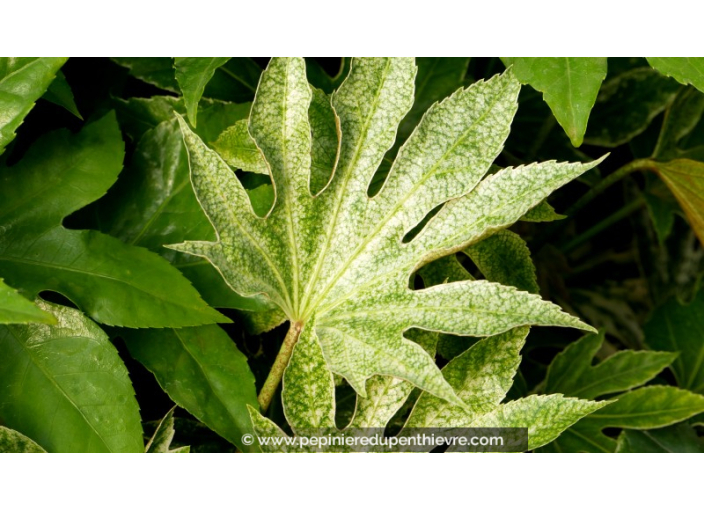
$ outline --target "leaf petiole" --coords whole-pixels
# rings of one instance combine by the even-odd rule
[[[293,349],[301,333],[303,326],[302,322],[293,322],[290,326],[279,352],[260,392],[258,398],[262,414],[266,412],[282,379],[284,372],[292,355]]]

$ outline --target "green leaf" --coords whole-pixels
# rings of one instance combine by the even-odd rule
[[[666,162],[657,162],[656,167],[658,173],[678,201],[685,213],[692,228],[701,242],[704,244],[704,163],[687,159],[677,159]]]
[[[536,296],[488,282],[459,282],[417,291],[408,289],[409,276],[425,263],[464,248],[515,222],[554,190],[594,165],[548,163],[503,170],[481,181],[505,141],[515,109],[519,85],[510,72],[459,91],[432,108],[400,151],[382,190],[370,200],[366,190],[386,151],[393,145],[397,125],[411,106],[415,69],[412,59],[354,59],[349,76],[333,96],[332,105],[340,120],[341,150],[333,179],[319,195],[313,196],[309,186],[312,143],[308,110],[312,97],[302,59],[273,59],[262,77],[249,121],[249,131],[268,162],[276,192],[276,205],[265,219],[254,215],[248,196],[226,163],[181,122],[190,160],[192,182],[198,198],[218,235],[217,241],[188,241],[173,248],[213,262],[233,290],[244,296],[261,295],[282,310],[291,323],[304,326],[314,314],[317,319],[316,332],[331,371],[346,378],[359,394],[365,396],[365,381],[374,374],[400,377],[438,396],[462,405],[426,352],[401,334],[410,327],[466,335],[485,336],[498,334],[519,325],[538,324],[592,329]],[[403,243],[403,236],[423,220],[427,213],[445,202],[445,206],[411,242]]]
[[[679,84],[665,78],[656,71],[647,67],[639,67],[624,72],[606,80],[600,91],[592,113],[589,128],[584,139],[584,143],[605,147],[616,147],[628,142],[647,128],[653,119],[661,113],[673,100],[680,88]]]
[[[65,109],[81,120],[83,119],[76,105],[73,93],[70,86],[66,80],[65,76],[60,69],[44,95],[43,98]]]
[[[501,405],[491,412],[474,421],[471,426],[482,428],[507,427],[524,427],[528,429],[528,450],[536,449],[554,441],[566,430],[581,420],[585,419],[602,408],[609,405],[609,402],[596,402],[565,397],[559,395],[533,395]]]
[[[0,426],[0,453],[47,453],[44,449],[32,440],[17,431]]]
[[[549,222],[563,219],[567,216],[555,212],[554,208],[545,200],[544,200],[524,214],[521,218],[522,221],[533,222]]]
[[[212,78],[216,70],[225,64],[229,59],[228,57],[176,57],[174,61],[175,76],[183,95],[189,120],[194,127],[197,125],[198,104],[205,90],[205,87]]]
[[[662,73],[673,78],[683,85],[692,85],[704,93],[704,58],[700,57],[647,57],[649,64]]]
[[[488,280],[515,287],[519,289],[536,294],[540,291],[537,282],[536,271],[531,258],[529,249],[521,237],[510,231],[504,230],[498,232],[490,237],[463,250],[471,259]]]
[[[482,340],[444,368],[443,373],[458,395],[466,404],[464,410],[428,393],[423,393],[415,405],[401,435],[406,428],[445,427],[524,427],[528,429],[530,449],[539,447],[554,439],[565,429],[587,414],[605,406],[608,402],[591,402],[555,395],[530,397],[499,406],[510,387],[520,361],[520,352],[529,328],[522,327],[500,335]],[[283,405],[288,422],[304,436],[306,431],[317,435],[335,435],[334,420],[335,403],[332,378],[326,368],[322,348],[310,332],[301,336],[286,373],[296,374],[284,383]],[[355,417],[345,432],[349,435],[365,431],[359,427],[383,427],[409,396],[411,388],[408,383],[397,378],[376,376],[368,382],[368,397],[360,397]],[[286,434],[275,424],[250,407],[255,433],[260,438],[286,438]],[[270,443],[262,445],[263,451],[304,451],[304,449]],[[346,451],[344,447],[329,447],[329,451]],[[432,348],[435,342],[431,341],[426,347]],[[322,451],[312,447],[307,451]]]
[[[30,298],[45,290],[53,290],[66,296],[97,321],[107,324],[134,327],[176,327],[228,321],[225,317],[207,306],[190,284],[179,272],[158,256],[144,249],[126,245],[114,238],[94,231],[65,229],[62,225],[64,217],[102,196],[115,180],[122,167],[123,145],[114,114],[110,113],[73,136],[65,130],[49,133],[36,142],[21,161],[12,167],[0,168],[0,271],[11,285]]]
[[[672,425],[704,411],[704,397],[679,388],[667,386],[647,386],[624,394],[608,407],[589,416],[567,431],[551,446],[553,450],[567,452],[615,452],[617,442],[601,432],[606,428],[619,428],[645,430]]]
[[[177,98],[169,96],[154,96],[150,98],[130,98],[126,100],[116,99],[114,103],[120,124],[123,129],[133,140],[138,141],[147,131],[156,127],[162,122],[174,120],[176,112],[185,116],[186,110],[183,98]],[[203,98],[198,105],[198,113],[201,123],[195,131],[205,143],[212,144],[228,128],[240,120],[248,118],[251,103],[236,104]]]
[[[122,330],[118,333],[125,341],[131,355],[154,374],[159,384],[175,403],[186,410],[213,430],[245,452],[252,450],[241,443],[243,433],[251,432],[251,424],[246,405],[258,407],[254,379],[244,356],[225,332],[216,325],[193,328],[149,330]]]
[[[656,147],[653,152],[653,158],[660,160],[668,160],[680,158],[700,159],[699,155],[703,152],[701,147],[686,147],[687,138],[696,129],[704,114],[704,94],[692,87],[687,87],[680,90],[671,105],[667,108]]]
[[[34,324],[26,325],[0,326],[0,386],[4,389],[0,396],[0,415],[5,424],[33,438],[49,452],[144,452],[138,406],[127,371],[116,350],[102,330],[76,310],[38,301],[37,306],[57,317],[57,326]]]
[[[686,423],[673,426],[659,429],[641,431],[633,430],[624,430],[619,437],[615,453],[703,453],[695,430]]]
[[[251,58],[236,57],[228,59],[227,63],[217,68],[212,77],[208,82],[203,93],[204,97],[226,101],[241,102],[250,101],[253,97],[262,70]],[[164,90],[178,93],[180,89],[175,75],[174,60],[169,57],[116,57],[112,60],[120,65],[129,69],[131,75]]]
[[[521,327],[499,335],[480,340],[465,352],[452,360],[443,368],[442,372],[448,382],[466,405],[466,409],[451,405],[445,401],[427,393],[423,393],[414,407],[406,423],[406,427],[470,427],[480,417],[494,410],[504,398],[511,386],[521,358],[520,353],[529,330],[529,327]]]
[[[196,199],[189,178],[188,161],[180,130],[175,120],[161,122],[156,127],[145,132],[136,147],[129,166],[119,181],[120,192],[115,192],[109,203],[100,208],[100,223],[103,231],[131,245],[140,246],[158,253],[167,259],[187,277],[211,306],[257,311],[268,310],[261,299],[240,297],[231,290],[218,272],[206,261],[164,248],[164,245],[178,241],[185,237],[214,238],[213,230]]]
[[[544,99],[567,134],[575,147],[579,147],[582,143],[590,114],[607,71],[607,59],[603,57],[543,57],[539,58],[519,57],[501,57],[505,64],[512,67],[517,79],[524,84],[529,84],[538,91],[543,92]]]
[[[0,154],[4,153],[4,148],[15,138],[15,132],[38,99],[44,94],[62,65],[66,62],[67,58],[24,58],[2,57],[0,61],[0,111],[2,115],[0,119]]]
[[[118,64],[128,69],[131,75],[145,82],[167,91],[174,92],[179,92],[178,84],[175,78],[173,64],[173,59],[169,57],[113,57],[112,60]]]
[[[327,94],[331,94],[334,90],[338,88],[349,72],[351,58],[342,56],[339,70],[334,76],[330,76],[316,60],[310,58],[306,60],[306,70],[308,79],[313,87],[320,89]]]
[[[704,290],[700,290],[693,301],[689,304],[685,305],[672,298],[656,309],[644,327],[645,339],[648,345],[653,348],[677,352],[680,354],[671,366],[679,387],[698,393],[704,393],[704,336],[704,327],[701,320],[704,315]]]
[[[248,119],[243,119],[238,121],[223,132],[217,140],[213,143],[213,147],[217,150],[223,159],[231,166],[235,168],[250,172],[269,175],[269,171],[267,163],[248,131]]]
[[[159,423],[153,435],[145,447],[145,453],[190,453],[190,446],[185,446],[174,449],[171,449],[171,443],[175,434],[174,421],[174,412],[177,407],[173,407],[164,417]]]
[[[677,357],[677,353],[645,351],[620,351],[596,365],[592,365],[592,359],[600,349],[604,340],[603,332],[597,335],[588,335],[570,345],[555,357],[548,369],[544,390],[549,393],[559,392],[569,396],[590,399],[631,389],[646,383],[671,364]]]
[[[30,301],[23,297],[14,289],[8,286],[0,278],[0,324],[21,323],[27,323],[38,322],[48,324],[54,324],[56,321],[52,315],[42,310]]]
[[[332,374],[328,369],[321,347],[315,332],[315,322],[312,318],[303,330],[294,348],[292,356],[283,376],[282,397],[285,403],[284,411],[288,422],[294,431],[305,429],[335,429],[335,408],[334,395],[335,387]]]
[[[466,57],[417,57],[416,62],[418,69],[415,81],[415,100],[411,109],[400,124],[399,131],[399,141],[405,141],[418,124],[425,113],[435,102],[445,99],[463,85],[470,59]]]

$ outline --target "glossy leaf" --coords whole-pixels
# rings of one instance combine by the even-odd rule
[[[64,130],[47,134],[33,145],[20,163],[0,170],[0,268],[8,283],[32,298],[44,290],[53,290],[66,296],[97,321],[107,324],[134,327],[175,327],[228,321],[225,317],[209,307],[181,274],[158,256],[144,249],[126,245],[114,238],[94,231],[65,229],[61,223],[66,216],[102,196],[115,180],[122,167],[123,143],[113,114],[109,114],[73,135]]]
[[[686,159],[678,159],[666,162],[657,163],[656,167],[659,175],[667,185],[678,201],[685,213],[692,228],[701,242],[704,244],[704,163]]]
[[[52,82],[43,97],[44,99],[62,107],[80,119],[83,120],[83,119],[77,107],[71,87],[66,80],[65,76],[61,70],[56,73],[56,77]]]
[[[227,62],[230,59],[226,57],[176,57],[174,61],[175,74],[176,80],[179,84],[185,103],[189,120],[194,127],[197,125],[198,104],[205,90],[205,87],[212,78],[216,70]]]
[[[588,144],[606,147],[616,147],[629,141],[644,131],[655,117],[664,111],[681,88],[677,83],[664,77],[649,67],[639,67],[608,78],[602,87],[596,101],[584,142]]]
[[[649,64],[662,73],[673,78],[685,86],[690,84],[704,92],[704,57],[648,57]]]
[[[604,342],[604,333],[596,335],[588,335],[570,345],[555,357],[548,369],[544,391],[550,393],[559,392],[571,396],[590,399],[631,389],[646,383],[671,364],[677,357],[677,353],[667,352],[639,351],[624,350],[612,355],[598,364],[592,366],[592,360]]]
[[[0,426],[0,453],[47,453],[44,449],[32,440],[17,431]]]
[[[567,134],[575,147],[580,146],[584,138],[590,113],[595,103],[598,93],[607,71],[607,59],[603,57],[501,57],[505,64],[511,66],[518,80],[525,84],[529,84],[538,91],[543,92],[544,99]]]
[[[433,259],[455,252],[513,223],[555,189],[594,165],[548,163],[503,170],[479,183],[500,151],[515,109],[519,85],[510,73],[459,91],[429,110],[422,123],[400,151],[383,189],[371,200],[367,193],[368,184],[393,141],[396,127],[411,105],[415,67],[410,59],[361,59],[353,61],[350,74],[333,96],[332,105],[340,121],[342,136],[340,155],[332,182],[318,195],[313,197],[309,188],[311,157],[311,130],[308,113],[312,93],[305,77],[305,65],[300,59],[274,59],[263,75],[249,121],[249,131],[268,162],[276,190],[276,205],[265,219],[255,216],[245,191],[228,166],[182,122],[196,195],[219,236],[216,242],[188,241],[173,248],[205,258],[215,265],[233,289],[244,297],[260,294],[281,309],[292,323],[306,324],[314,313],[317,318],[316,333],[332,371],[346,378],[358,393],[365,396],[365,381],[376,373],[404,378],[434,394],[462,405],[424,349],[401,336],[410,327],[477,336],[495,335],[519,325],[538,324],[591,328],[535,296],[488,282],[459,282],[411,292],[406,283],[416,268]],[[449,202],[410,243],[401,239],[436,206]]]
[[[145,132],[138,144],[132,157],[130,166],[120,180],[121,188],[100,210],[100,221],[103,231],[131,245],[140,246],[160,254],[190,279],[206,301],[213,306],[257,311],[268,309],[259,298],[244,298],[232,292],[220,274],[206,261],[166,249],[164,245],[180,240],[185,237],[214,238],[213,230],[196,199],[189,179],[188,160],[180,131],[175,120],[161,122],[156,127]]]
[[[38,322],[48,324],[54,324],[56,321],[52,315],[42,310],[33,303],[22,296],[14,289],[8,286],[0,278],[0,324],[27,323]]]
[[[699,291],[692,303],[685,305],[672,298],[654,311],[644,328],[646,342],[650,347],[680,353],[672,366],[672,370],[676,378],[679,387],[699,393],[704,393],[704,331],[703,319],[704,315],[704,291]]]
[[[4,389],[0,396],[0,414],[5,424],[33,438],[49,452],[144,452],[138,404],[127,371],[116,350],[102,330],[76,310],[39,301],[37,306],[57,317],[56,326],[35,324],[25,325],[0,326],[0,386]]]
[[[121,330],[119,334],[123,337],[131,355],[154,374],[159,384],[175,403],[189,412],[213,430],[244,451],[251,451],[251,447],[242,444],[241,439],[243,434],[251,431],[251,424],[246,405],[258,406],[254,380],[246,359],[226,333],[217,326],[203,326],[195,328],[140,330]]]
[[[0,155],[4,152],[5,147],[15,138],[15,132],[36,102],[46,91],[62,65],[66,62],[67,58],[25,58],[1,57],[0,62],[0,121]]]

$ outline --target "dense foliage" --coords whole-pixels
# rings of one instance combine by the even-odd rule
[[[419,428],[522,427],[528,430],[527,452],[702,451],[704,431],[704,249],[704,58],[503,58],[489,59],[452,58],[274,59],[222,58],[0,58],[0,452],[88,452],[289,451],[289,446],[260,446],[255,438],[304,436],[317,430],[333,436],[371,427],[399,437]]]

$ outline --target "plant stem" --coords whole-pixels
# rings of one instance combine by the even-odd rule
[[[656,163],[649,159],[637,159],[623,166],[595,185],[584,195],[563,213],[567,216],[571,216],[580,210],[597,196],[614,184],[618,182],[630,174],[636,171],[647,170],[656,170]]]
[[[561,247],[562,253],[568,253],[602,231],[639,209],[645,204],[645,200],[641,196],[634,201],[629,203],[611,215],[568,242]]]
[[[284,371],[287,366],[292,354],[295,345],[300,335],[303,325],[299,322],[292,322],[273,365],[259,394],[258,399],[262,413],[265,413],[271,402],[282,379]]]

